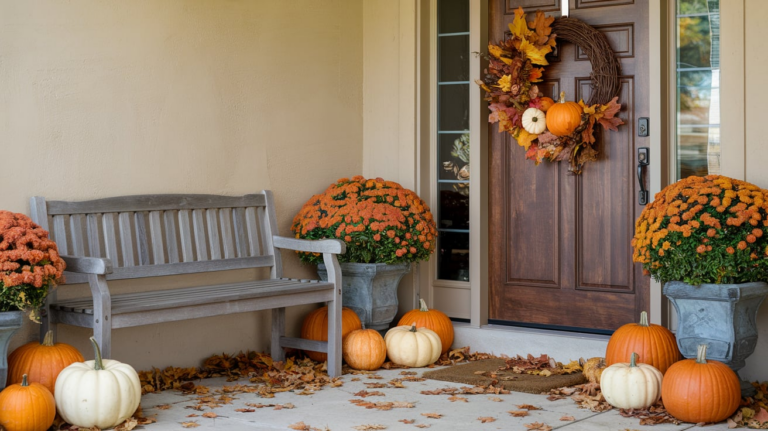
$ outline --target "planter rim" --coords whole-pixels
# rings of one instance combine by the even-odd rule
[[[692,285],[679,281],[671,281],[664,284],[663,290],[663,294],[671,298],[691,298],[706,299],[724,301],[736,301],[765,296],[768,291],[768,283],[762,282],[750,282],[738,284],[710,284]]]
[[[25,313],[24,311],[13,310],[15,311],[10,311],[0,312],[0,327],[21,327]]]
[[[412,264],[408,262],[395,264],[375,263],[358,263],[346,262],[344,263],[340,263],[340,268],[344,271],[350,273],[370,273],[393,272],[408,272]],[[318,271],[326,271],[326,266],[323,264],[318,264]]]

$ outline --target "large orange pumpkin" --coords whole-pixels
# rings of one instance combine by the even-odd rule
[[[319,341],[328,341],[328,307],[326,306],[313,311],[307,315],[303,322],[301,330],[301,338]],[[350,333],[355,330],[362,328],[361,321],[355,312],[349,308],[343,306],[342,311],[342,341]],[[306,351],[306,354],[313,360],[319,362],[323,362],[327,360],[327,354],[322,352]]]
[[[371,371],[379,369],[386,359],[387,350],[385,340],[378,331],[371,329],[359,329],[351,332],[343,341],[343,359],[353,368],[359,370],[367,370]]]
[[[54,398],[50,391],[38,383],[29,383],[26,375],[22,375],[22,383],[10,385],[0,393],[0,426],[9,431],[45,431],[52,425],[55,417],[56,409]]]
[[[424,327],[436,332],[440,338],[442,345],[441,355],[445,353],[450,349],[454,339],[454,331],[452,323],[449,317],[439,310],[429,310],[424,299],[420,299],[420,308],[409,311],[399,320],[398,326],[410,326],[414,325],[419,328]]]
[[[583,113],[583,109],[578,103],[565,101],[565,92],[561,92],[559,102],[552,105],[547,111],[547,127],[549,132],[557,136],[565,136],[569,135],[578,127],[581,122],[581,117]]]
[[[27,375],[30,382],[40,383],[52,393],[54,392],[56,378],[63,369],[75,362],[84,362],[84,358],[78,350],[72,346],[62,343],[53,344],[53,334],[50,330],[45,336],[42,343],[30,342],[14,350],[8,357],[8,383],[21,383],[23,375]]]
[[[633,351],[639,354],[637,362],[652,365],[664,374],[672,364],[682,359],[675,337],[669,330],[659,325],[648,323],[647,313],[643,310],[639,324],[632,323],[624,325],[614,332],[609,341],[606,352],[606,364],[610,366],[616,363],[630,362]]]
[[[666,410],[677,419],[690,423],[711,422],[719,422],[731,416],[738,407],[741,400],[740,382],[736,373],[723,363],[712,360],[706,360],[706,343],[698,346],[697,358],[679,361],[670,367],[663,379],[662,386],[662,397]]]

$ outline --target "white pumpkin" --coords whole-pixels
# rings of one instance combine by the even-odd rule
[[[636,362],[638,355],[633,352],[630,363],[616,363],[603,370],[600,382],[602,393],[608,403],[617,408],[630,409],[644,409],[653,405],[660,399],[663,376],[659,370],[652,366],[644,363],[638,364]]]
[[[111,428],[131,417],[138,407],[141,399],[141,387],[139,377],[132,366],[114,360],[102,359],[100,350],[94,338],[90,337],[97,358],[93,361],[77,362],[63,369],[55,382],[55,395],[57,411],[67,423],[81,427],[97,427],[101,429]]]
[[[522,120],[522,124],[524,129],[529,133],[538,135],[542,133],[547,130],[546,125],[546,118],[544,112],[536,108],[529,108],[523,113]]]
[[[415,325],[409,326],[405,325],[392,328],[385,334],[385,341],[387,348],[387,354],[393,363],[404,365],[411,367],[422,367],[436,362],[439,358],[442,350],[442,346],[440,338],[438,334],[430,329],[422,327],[417,329]]]

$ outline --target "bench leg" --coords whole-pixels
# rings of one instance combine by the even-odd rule
[[[340,377],[342,373],[341,365],[342,361],[342,308],[341,301],[339,299],[328,302],[328,341],[327,364],[328,375],[331,377]]]
[[[89,284],[91,288],[93,299],[94,322],[93,323],[94,337],[100,348],[103,359],[111,359],[111,297],[107,285],[106,279],[104,275],[89,275]]]
[[[285,360],[285,352],[280,343],[280,339],[285,335],[285,308],[277,308],[271,310],[272,316],[272,325],[271,348],[271,354],[273,361],[281,361]]]

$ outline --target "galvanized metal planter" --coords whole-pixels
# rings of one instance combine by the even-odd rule
[[[754,351],[757,343],[758,333],[756,322],[757,311],[768,293],[768,284],[761,282],[722,285],[712,284],[704,284],[696,286],[677,281],[665,283],[663,293],[672,301],[678,316],[677,344],[682,354],[687,358],[696,357],[698,344],[708,344],[707,357],[724,363],[736,372],[745,366],[745,361]],[[752,396],[756,392],[750,383],[742,380],[742,396]]]
[[[22,324],[25,313],[21,311],[9,311],[7,312],[0,312],[0,390],[6,386],[7,372],[8,365],[7,362],[8,347],[12,337],[22,326]]]
[[[410,263],[398,264],[364,263],[341,263],[342,281],[342,304],[356,312],[366,328],[384,331],[388,329],[398,310],[397,288],[403,276],[410,271]],[[318,274],[322,280],[327,280],[327,272],[324,264],[318,264]]]

